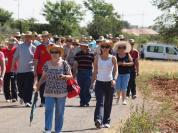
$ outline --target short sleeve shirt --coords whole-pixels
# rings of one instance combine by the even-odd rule
[[[36,49],[36,50],[34,54],[34,59],[38,60],[37,69],[37,74],[42,74],[42,68],[45,63],[51,59],[51,55],[49,54],[47,50],[46,45],[43,44],[39,45]]]
[[[45,72],[47,77],[46,80],[44,95],[46,97],[66,97],[67,95],[67,85],[66,80],[63,80],[59,79],[59,76],[62,74],[70,74],[70,66],[67,64],[68,63],[62,60],[64,62],[62,66],[63,67],[54,68],[50,66],[52,66],[50,62],[51,61],[46,62],[43,67],[43,71]],[[64,64],[65,62],[65,66]]]
[[[77,60],[78,64],[78,69],[81,70],[79,69],[84,70],[92,70],[93,66],[94,58],[94,54],[90,52],[85,54],[85,52],[84,54],[81,50],[80,52],[76,54],[75,59],[76,62]]]
[[[132,69],[136,69],[135,63],[138,58],[139,60],[139,54],[138,50],[134,49],[130,51],[130,54],[133,60],[134,64],[134,68]]]

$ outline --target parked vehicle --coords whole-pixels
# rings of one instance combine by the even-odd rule
[[[147,59],[153,59],[168,60],[178,60],[178,50],[174,45],[162,44],[150,43],[145,45],[144,45],[141,52],[141,57]]]

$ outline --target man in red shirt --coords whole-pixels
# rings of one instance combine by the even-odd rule
[[[131,96],[130,95],[130,91],[133,99],[134,99],[138,96],[136,96],[136,76],[140,75],[139,74],[139,54],[138,50],[134,48],[135,42],[135,40],[134,39],[130,39],[129,42],[131,46],[132,50],[131,48],[130,55],[132,56],[134,64],[131,68],[130,77],[129,83],[127,91],[127,97]]]
[[[4,93],[6,101],[9,102],[12,100],[12,102],[16,102],[17,100],[17,89],[16,84],[15,80],[16,82],[16,77],[15,73],[11,71],[13,56],[15,52],[16,48],[15,46],[16,42],[12,39],[10,39],[6,41],[7,47],[3,48],[2,51],[4,54],[5,58],[6,70],[4,78]]]
[[[51,59],[51,57],[47,50],[47,48],[46,47],[51,43],[49,42],[50,34],[46,31],[45,30],[42,34],[42,44],[38,46],[37,46],[34,56],[35,63],[35,67],[34,74],[36,78],[37,76],[39,81],[41,77],[42,75],[42,70],[43,66],[47,61]],[[45,99],[43,95],[44,94],[45,84],[46,83],[42,84],[40,88],[40,92],[41,102],[40,107],[43,107],[45,103]]]

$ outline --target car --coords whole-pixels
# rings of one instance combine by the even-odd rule
[[[167,60],[173,60],[178,61],[178,48],[176,46],[167,44],[150,43],[149,43],[145,45],[144,44],[142,50],[140,51],[141,53],[141,57],[147,59],[152,59]]]

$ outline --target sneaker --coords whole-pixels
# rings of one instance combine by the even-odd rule
[[[50,133],[52,132],[48,130],[44,130],[43,133]]]
[[[110,128],[110,125],[108,124],[104,124],[104,128]]]
[[[12,101],[8,99],[8,100],[5,101],[8,103],[10,103]]]
[[[133,94],[132,99],[136,99],[137,97],[138,96],[134,95]]]
[[[96,120],[95,123],[96,128],[100,129],[101,127],[102,129],[102,125],[100,121],[100,120]]]
[[[125,99],[123,102],[123,105],[127,105],[127,103]]]
[[[86,108],[87,107],[91,106],[88,104],[90,103],[86,104]]]
[[[31,107],[32,106],[31,103],[25,103],[25,107]]]
[[[22,105],[24,102],[22,98],[20,98],[19,103]]]
[[[121,99],[117,98],[116,103],[117,104],[119,104],[119,100]]]
[[[40,107],[44,107],[45,105],[46,104],[42,103],[38,106]]]
[[[15,103],[17,100],[16,99],[12,99],[12,103]]]

